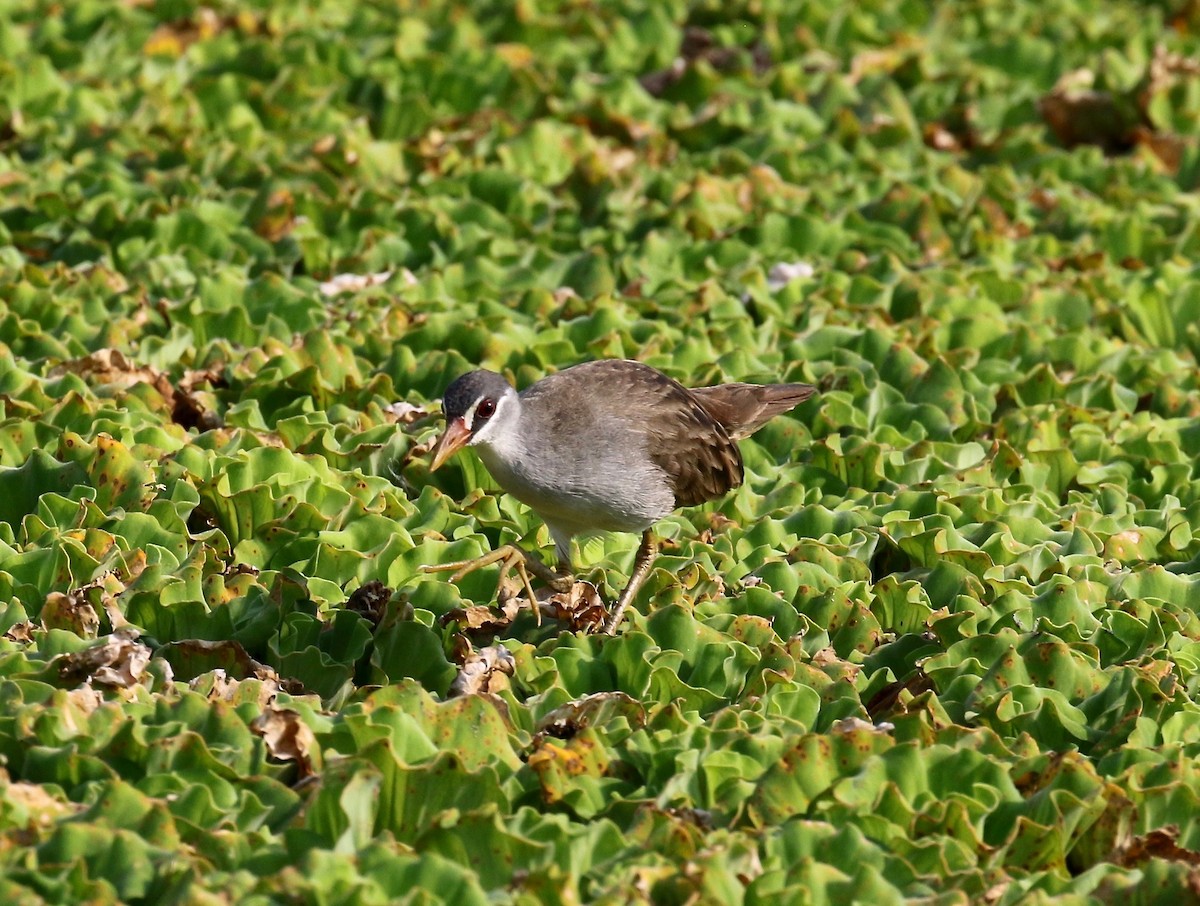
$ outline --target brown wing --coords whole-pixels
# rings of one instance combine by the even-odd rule
[[[703,388],[695,388],[690,391],[714,419],[720,423],[734,440],[750,436],[770,419],[789,410],[810,397],[816,392],[816,387],[801,383],[764,385],[740,383],[731,383]]]
[[[671,408],[652,432],[652,459],[669,476],[678,506],[696,505],[721,496],[742,484],[744,472],[741,454],[736,444],[719,424],[688,394],[686,409]]]
[[[605,401],[604,410],[629,423],[629,427],[645,436],[650,459],[666,474],[678,506],[696,505],[723,495],[743,482],[743,462],[738,448],[725,429],[688,389],[650,366],[627,360],[603,360],[581,364],[559,373],[562,377],[580,378],[580,386],[602,387],[614,397]]]

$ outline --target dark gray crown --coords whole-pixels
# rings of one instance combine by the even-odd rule
[[[462,416],[479,400],[485,396],[497,400],[512,389],[510,384],[500,374],[486,370],[476,370],[463,375],[450,384],[443,396],[443,411],[448,421]]]

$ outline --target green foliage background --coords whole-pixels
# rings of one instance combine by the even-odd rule
[[[0,664],[0,899],[7,903],[900,903],[1185,903],[1200,886],[1200,386],[1199,244],[1195,4],[1090,0],[926,2],[251,2],[0,2]],[[634,356],[694,385],[729,379],[813,381],[822,394],[744,443],[748,482],[723,502],[663,522],[668,547],[620,637],[603,641],[520,618],[501,635],[514,674],[495,695],[447,698],[463,648],[451,610],[491,600],[494,573],[451,584],[418,568],[515,540],[549,553],[545,529],[511,499],[474,489],[487,478],[469,457],[431,478],[419,452],[436,422],[399,425],[391,403],[434,401],[450,378],[478,364],[504,369],[521,385],[573,361]],[[1118,140],[1064,147],[1040,103],[1065,75],[1088,84],[1100,115],[1068,104],[1071,128],[1120,123]],[[636,538],[586,544],[580,558],[612,595],[627,573]],[[320,284],[336,275],[392,273],[384,284],[329,295]],[[375,580],[397,592],[382,610],[365,611],[350,595]],[[771,269],[799,261],[813,272],[780,286]],[[105,368],[91,354],[112,348],[136,364]]]

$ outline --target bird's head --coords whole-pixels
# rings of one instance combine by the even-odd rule
[[[446,429],[435,445],[431,470],[436,470],[451,456],[465,446],[484,443],[518,413],[519,405],[516,391],[500,374],[485,370],[476,370],[460,377],[450,384],[443,397],[443,410],[446,420]]]

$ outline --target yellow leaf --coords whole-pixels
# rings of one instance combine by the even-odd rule
[[[178,34],[169,27],[164,25],[157,28],[147,40],[143,48],[143,53],[149,56],[161,56],[178,57],[184,52],[184,45]]]
[[[518,43],[501,43],[494,47],[496,54],[513,69],[520,69],[528,67],[533,62],[534,56],[533,51],[526,45]]]

